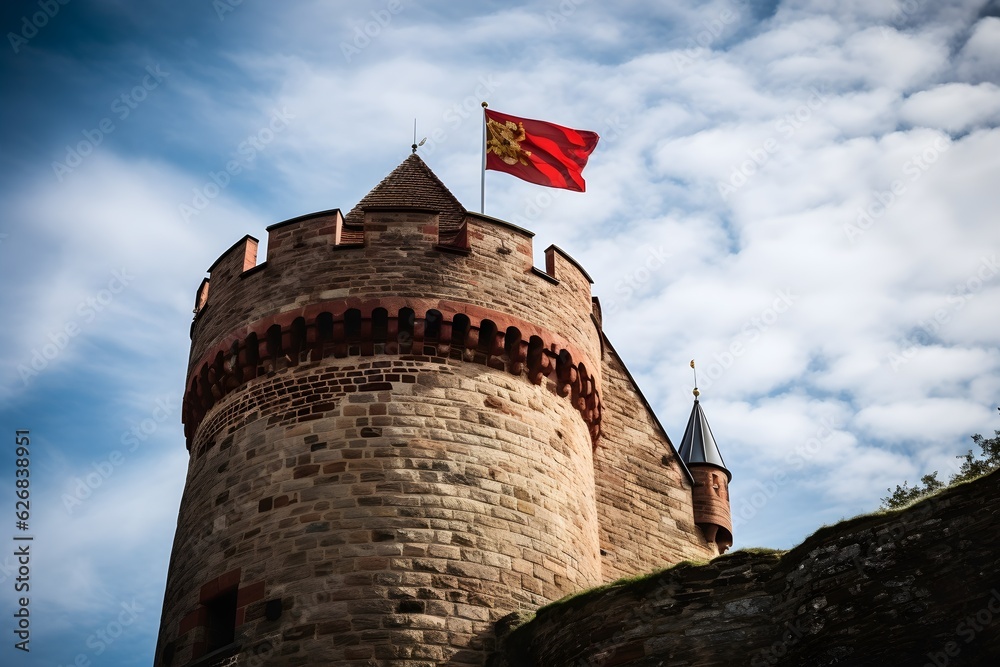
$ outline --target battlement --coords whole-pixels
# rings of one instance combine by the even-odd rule
[[[413,251],[445,253],[475,258],[481,264],[496,263],[497,272],[519,271],[576,294],[578,302],[588,314],[593,311],[589,286],[594,282],[579,263],[559,247],[552,245],[545,250],[545,270],[533,266],[532,232],[502,220],[475,213],[467,213],[457,231],[442,231],[439,226],[439,212],[428,208],[379,206],[366,209],[362,229],[346,229],[341,211],[336,209],[304,215],[268,227],[267,255],[264,262],[256,264],[259,240],[247,234],[223,253],[208,270],[209,277],[203,280],[196,292],[192,339],[203,311],[212,304],[224,301],[231,291],[245,291],[244,287],[231,287],[249,280],[269,280],[286,267],[307,264],[323,264],[328,253],[365,250],[361,257],[368,262],[397,259]],[[331,285],[337,281],[332,275],[329,281]],[[265,277],[255,278],[261,272]]]
[[[267,227],[267,258],[258,265],[258,240],[248,234],[217,258],[196,292],[184,420],[189,447],[204,416],[221,397],[261,375],[331,357],[397,355],[475,362],[521,376],[571,400],[584,418],[595,446],[600,432],[600,381],[601,335],[590,290],[592,279],[572,257],[554,245],[545,250],[545,269],[533,266],[533,233],[502,220],[464,210],[417,156],[412,156],[345,216],[338,208],[301,216]],[[395,195],[415,191],[422,195],[416,199]]]

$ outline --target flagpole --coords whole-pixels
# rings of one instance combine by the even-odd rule
[[[487,137],[487,128],[486,109],[489,105],[485,100],[481,104],[483,111],[483,131],[482,154],[481,185],[481,206],[480,211],[484,215],[485,187],[486,155]]]

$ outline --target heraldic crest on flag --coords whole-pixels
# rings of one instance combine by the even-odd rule
[[[529,161],[525,158],[531,156],[531,152],[521,148],[520,142],[525,141],[526,137],[523,122],[514,123],[513,121],[500,122],[488,117],[486,121],[487,137],[487,153],[497,154],[504,163],[511,165],[520,164],[527,165]]]
[[[534,184],[583,192],[586,186],[581,172],[600,139],[596,132],[572,129],[544,121],[516,117],[484,108],[484,169],[502,171]]]

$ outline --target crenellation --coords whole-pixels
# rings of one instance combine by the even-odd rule
[[[344,222],[342,212],[338,209],[331,210],[297,217],[283,222],[268,226],[267,260],[268,264],[281,264],[292,259],[296,253],[309,249],[327,249],[339,245]]]
[[[208,270],[209,278],[213,283],[217,291],[225,290],[246,271],[255,267],[259,240],[247,234],[232,246],[218,258]]]
[[[331,243],[343,220],[339,210],[300,217],[269,227],[267,263],[256,265],[256,239],[247,236],[220,257],[212,268],[211,312],[200,313],[192,328],[192,340],[203,340],[238,329],[241,322],[270,315],[294,312],[319,299],[343,298],[392,285],[394,294],[418,296],[416,289],[435,286],[454,300],[469,299],[468,287],[485,287],[484,278],[494,285],[503,272],[516,281],[506,289],[503,298],[490,303],[516,311],[536,311],[558,319],[558,330],[574,337],[599,341],[599,333],[586,319],[565,318],[567,299],[582,312],[592,312],[589,277],[572,258],[554,246],[546,251],[548,284],[531,264],[531,237],[526,232],[482,216],[467,216],[462,229],[469,230],[469,255],[442,252],[443,245],[433,229],[436,214],[426,211],[402,211],[374,208],[364,214],[382,222],[368,222],[364,235],[373,237],[364,243],[341,246]],[[266,313],[262,307],[274,296],[278,296],[280,305]],[[420,243],[402,242],[412,232]],[[488,302],[472,300],[468,306],[484,305]],[[391,230],[379,231],[393,219]],[[447,287],[441,279],[452,279]],[[386,244],[378,241],[386,234]],[[368,229],[373,223],[380,229]]]

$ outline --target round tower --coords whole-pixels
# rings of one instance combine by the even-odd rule
[[[724,553],[733,543],[731,513],[728,486],[733,476],[726,466],[698,398],[699,392],[696,387],[693,392],[695,399],[678,454],[687,466],[693,479],[692,499],[695,524],[701,529],[707,541],[715,545],[719,554]]]
[[[156,665],[481,665],[491,648],[492,622],[514,610],[532,608],[601,582],[599,531],[595,499],[593,450],[601,431],[601,340],[586,272],[559,248],[547,249],[545,271],[533,268],[531,232],[464,209],[417,155],[411,155],[346,215],[335,209],[269,226],[266,261],[257,264],[257,239],[245,236],[215,262],[198,290],[183,414],[190,463],[170,562]]]

